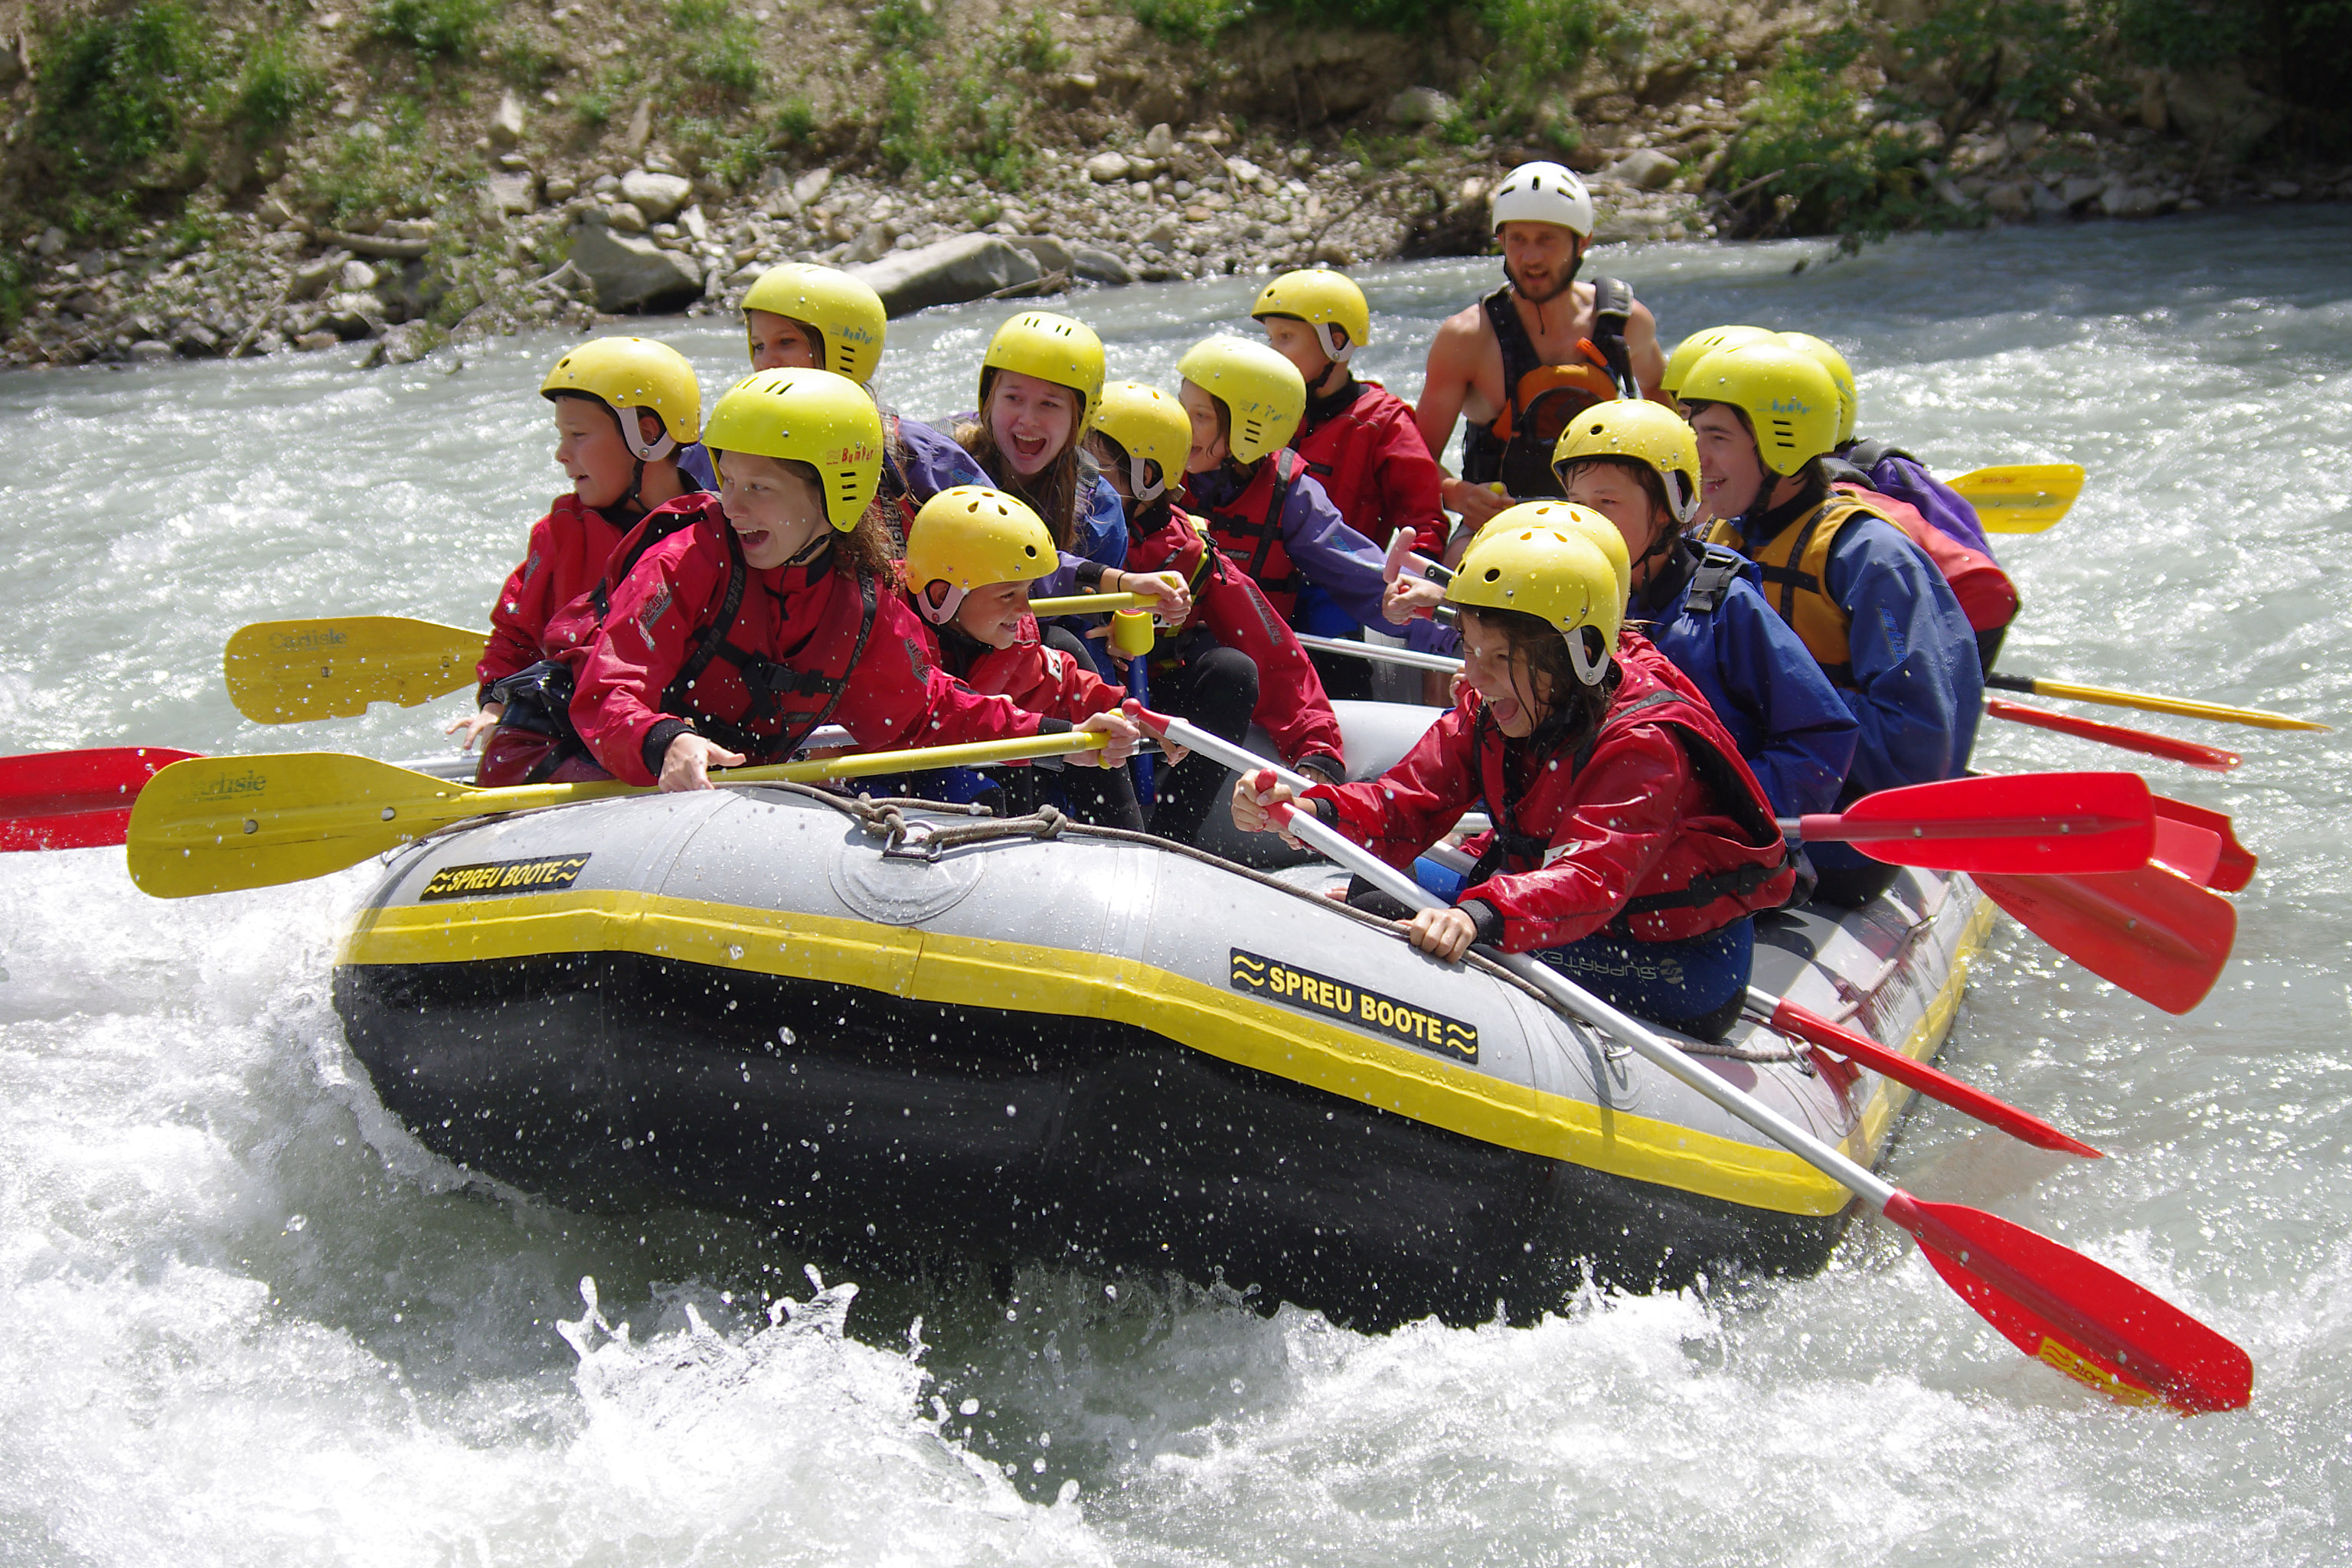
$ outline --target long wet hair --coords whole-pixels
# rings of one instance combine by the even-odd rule
[[[1515,675],[1521,655],[1525,658],[1530,689],[1518,694],[1530,709],[1542,713],[1525,743],[1538,755],[1580,747],[1598,731],[1619,680],[1613,659],[1601,683],[1587,687],[1576,675],[1565,637],[1558,628],[1537,616],[1517,610],[1463,605],[1459,613],[1502,637],[1510,654]],[[1538,694],[1549,689],[1549,700]],[[1587,635],[1581,627],[1575,636]]]
[[[996,370],[992,366],[984,370],[980,409],[976,422],[957,426],[952,437],[980,465],[996,488],[1024,501],[1046,525],[1058,550],[1070,550],[1076,536],[1079,506],[1083,437],[1087,414],[1085,394],[1068,387],[1074,405],[1071,437],[1051,463],[1037,474],[1024,479],[996,444],[987,405],[996,384]]]

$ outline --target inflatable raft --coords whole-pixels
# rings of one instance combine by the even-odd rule
[[[1032,819],[959,818],[776,785],[592,803],[467,826],[396,856],[337,955],[335,1005],[383,1103],[438,1152],[482,1173],[581,1207],[680,1203],[754,1213],[822,1255],[871,1268],[961,1259],[1167,1270],[1374,1328],[1433,1312],[1453,1322],[1539,1314],[1593,1277],[1632,1289],[1675,1286],[1727,1267],[1803,1273],[1822,1268],[1853,1211],[1844,1190],[1489,965],[1445,966],[1321,894],[1340,878],[1318,863],[1269,873],[1149,838]],[[1859,912],[1781,911],[1760,921],[1755,983],[1927,1059],[1945,1035],[1991,910],[1965,878],[1906,870],[1888,895]],[[1886,1151],[1910,1091],[1745,1023],[1702,1059],[1866,1165]],[[1432,711],[1347,705],[1351,753],[1370,772],[1398,754]]]

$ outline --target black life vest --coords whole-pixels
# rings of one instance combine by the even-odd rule
[[[1481,301],[1500,352],[1507,404],[1489,425],[1470,425],[1464,433],[1463,478],[1479,485],[1500,480],[1513,499],[1564,499],[1564,489],[1550,467],[1559,437],[1576,415],[1601,401],[1642,396],[1623,337],[1634,300],[1630,287],[1615,278],[1595,279],[1595,331],[1592,342],[1604,363],[1544,363],[1518,316],[1512,287],[1508,283]]]

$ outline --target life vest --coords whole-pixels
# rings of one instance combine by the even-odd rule
[[[690,720],[698,732],[759,763],[786,759],[833,717],[874,628],[877,607],[877,584],[869,575],[856,574],[857,597],[836,594],[829,599],[826,616],[793,652],[802,663],[775,660],[736,646],[730,638],[749,583],[750,571],[734,528],[721,526],[730,562],[727,586],[715,619],[696,636],[695,647],[662,695],[662,710]],[[714,664],[724,661],[750,700],[730,717],[714,713],[699,699],[719,693],[698,690]],[[829,551],[819,574],[838,569],[838,556]],[[715,706],[736,706],[724,700]]]
[[[1444,521],[1440,489],[1443,475],[1429,454],[1411,408],[1375,382],[1351,380],[1326,400],[1311,399],[1292,445],[1346,523],[1382,550],[1401,528],[1412,531],[1417,551],[1434,559],[1444,551]]]
[[[1644,664],[1647,658],[1670,671],[1673,668],[1654,649],[1629,638],[1620,651],[1621,690],[1597,731],[1574,751],[1561,774],[1552,772],[1553,758],[1527,756],[1520,771],[1511,767],[1513,747],[1480,709],[1477,752],[1482,795],[1493,829],[1465,884],[1468,888],[1498,874],[1536,870],[1556,856],[1551,832],[1525,830],[1529,805],[1558,819],[1559,797],[1567,795],[1597,751],[1634,723],[1663,723],[1669,729],[1716,808],[1706,827],[1688,821],[1677,841],[1606,929],[1643,941],[1676,940],[1715,930],[1746,914],[1780,907],[1793,887],[1794,878],[1783,835],[1751,771],[1705,701]],[[1539,789],[1513,775],[1517,770],[1541,783]],[[1539,793],[1555,798],[1539,802],[1529,799]]]
[[[1641,395],[1622,338],[1633,300],[1630,288],[1618,279],[1595,279],[1596,334],[1583,345],[1585,358],[1569,364],[1545,364],[1519,319],[1509,284],[1481,300],[1500,352],[1507,403],[1490,424],[1465,427],[1463,455],[1463,478],[1482,486],[1500,480],[1513,499],[1564,499],[1565,492],[1550,463],[1559,436],[1577,415],[1601,401]]]
[[[1223,508],[1205,508],[1198,518],[1206,523],[1209,538],[1253,578],[1286,624],[1296,625],[1297,598],[1306,580],[1286,548],[1281,522],[1293,487],[1306,470],[1304,459],[1286,447],[1263,460],[1246,486]]]
[[[1863,501],[1896,526],[1926,553],[1951,588],[1972,629],[1980,634],[2001,630],[2012,622],[2020,607],[2020,596],[2012,580],[1990,557],[1968,546],[1930,523],[1911,502],[1879,492],[1860,471],[1832,459],[1828,466],[1835,489]]]
[[[1853,683],[1850,641],[1851,616],[1826,591],[1828,563],[1838,535],[1847,524],[1858,517],[1875,517],[1891,522],[1880,510],[1834,490],[1820,505],[1748,553],[1758,565],[1768,600],[1798,635],[1833,685],[1851,689]],[[1740,535],[1731,520],[1717,520],[1706,542],[1740,549]]]

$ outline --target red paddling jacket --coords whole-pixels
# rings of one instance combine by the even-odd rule
[[[1441,472],[1418,427],[1412,407],[1376,383],[1350,380],[1328,398],[1309,400],[1300,429],[1292,444],[1346,523],[1383,551],[1400,528],[1413,534],[1416,551],[1433,561],[1441,558],[1445,546],[1445,528],[1440,495]]]
[[[489,703],[491,685],[541,660],[543,635],[559,610],[596,584],[630,527],[614,520],[607,512],[583,506],[573,493],[557,497],[546,516],[531,526],[524,561],[512,571],[491,610],[492,633],[478,667],[479,705]]]
[[[1067,727],[1025,711],[1006,697],[977,695],[937,667],[924,625],[890,584],[836,569],[837,553],[828,546],[810,559],[769,569],[750,568],[714,498],[698,494],[649,513],[647,526],[673,509],[693,510],[693,521],[650,546],[612,594],[603,623],[567,660],[576,667],[571,720],[597,763],[617,778],[641,785],[655,783],[670,742],[688,729],[760,763],[782,760],[819,726],[838,720],[867,751],[1027,735]]]
[[[917,615],[930,658],[977,694],[1006,697],[1026,711],[1077,724],[1097,713],[1119,709],[1127,694],[1063,651],[1044,644],[1036,618],[1024,614],[1017,624],[1014,643],[1002,650],[978,641],[952,626],[935,627]]]
[[[1328,758],[1333,773],[1345,776],[1344,748],[1339,724],[1317,670],[1294,632],[1255,582],[1203,535],[1192,517],[1171,504],[1160,527],[1130,538],[1128,573],[1180,572],[1189,583],[1193,610],[1184,627],[1163,629],[1154,663],[1176,661],[1176,640],[1192,628],[1204,627],[1219,643],[1248,655],[1258,669],[1259,693],[1252,720],[1272,737],[1285,762],[1294,767],[1308,757]]]
[[[1616,652],[1617,684],[1598,732],[1573,752],[1507,739],[1485,717],[1482,701],[1465,684],[1457,701],[1400,763],[1377,780],[1308,789],[1304,798],[1330,800],[1340,829],[1393,865],[1407,866],[1473,805],[1483,803],[1496,826],[1462,846],[1479,861],[1459,904],[1485,904],[1501,928],[1487,934],[1512,952],[1561,947],[1606,927],[1641,941],[1677,941],[1704,934],[1787,900],[1796,870],[1759,784],[1696,688],[1637,632],[1627,629]]]

